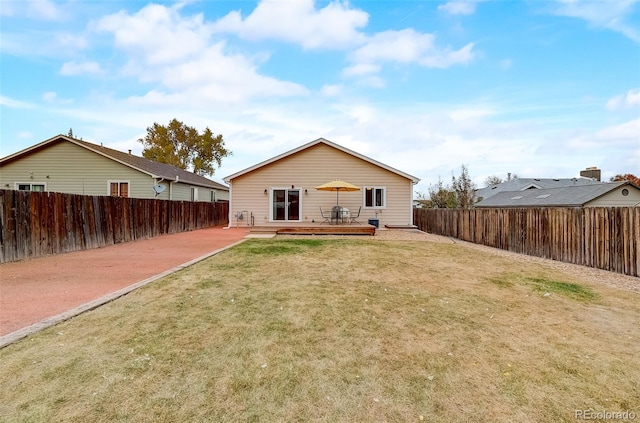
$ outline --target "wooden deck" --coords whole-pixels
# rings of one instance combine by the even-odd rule
[[[336,224],[300,223],[275,224],[273,223],[250,227],[250,234],[267,234],[271,233],[278,234],[321,235],[365,235],[374,236],[376,230],[375,226],[367,224]]]

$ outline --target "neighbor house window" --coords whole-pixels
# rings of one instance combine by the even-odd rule
[[[364,203],[366,208],[386,208],[386,191],[385,187],[364,187]]]
[[[198,188],[196,187],[191,187],[191,198],[190,196],[191,201],[198,201]]]
[[[216,192],[215,190],[211,190],[211,200],[209,201],[214,202],[216,201]]]
[[[44,192],[45,190],[45,184],[41,183],[17,183],[17,189],[23,191],[31,191]]]
[[[129,197],[129,181],[109,181],[109,190],[110,196],[125,197]]]

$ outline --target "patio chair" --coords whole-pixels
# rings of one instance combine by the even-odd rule
[[[326,223],[330,223],[331,215],[331,214],[324,211],[323,211],[321,206],[320,205],[320,210],[321,216],[324,220],[320,223],[322,224]]]
[[[357,212],[358,213],[351,213],[350,216],[350,224],[353,223],[360,223],[360,222],[356,220],[359,218],[361,211],[362,206],[360,206]]]

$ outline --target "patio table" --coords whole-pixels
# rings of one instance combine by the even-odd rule
[[[344,207],[338,206],[333,206],[331,214],[331,222],[332,224],[335,220],[335,224],[342,224],[350,221],[350,213],[349,209]]]

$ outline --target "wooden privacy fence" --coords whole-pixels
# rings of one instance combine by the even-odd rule
[[[228,223],[228,202],[209,203],[126,198],[105,196],[87,196],[59,193],[0,190],[0,263],[8,262],[54,254],[94,248],[162,235],[207,228]]]
[[[521,208],[456,210],[452,209],[414,209],[414,223],[423,231],[524,254],[597,268],[633,276],[639,276],[640,262],[640,207],[600,207],[596,208]]]

